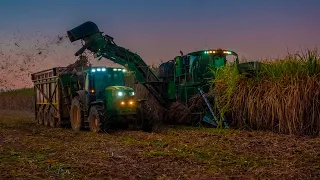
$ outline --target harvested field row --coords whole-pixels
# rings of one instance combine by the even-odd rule
[[[319,138],[300,137],[261,132],[252,132],[246,131],[197,128],[170,128],[158,133],[147,133],[136,131],[118,131],[112,134],[97,134],[85,131],[76,134],[70,129],[52,128],[36,125],[33,121],[33,117],[30,113],[18,111],[0,111],[0,179],[95,179],[99,178],[134,179],[253,179],[316,179],[320,178],[320,153]]]

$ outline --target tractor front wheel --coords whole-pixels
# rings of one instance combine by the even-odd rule
[[[98,106],[92,106],[90,110],[88,119],[89,123],[90,131],[97,133],[107,130],[109,129],[103,124],[107,123],[105,121],[105,114],[103,108]]]
[[[143,103],[139,105],[141,106],[137,109],[137,117],[139,124],[139,129],[140,129],[145,132],[151,132],[153,131],[154,121],[152,116],[151,115],[152,113],[150,108],[148,108],[147,104],[145,102],[141,102]]]
[[[77,132],[80,131],[83,120],[83,111],[81,101],[79,96],[77,96],[73,98],[70,113],[70,117],[72,129]]]

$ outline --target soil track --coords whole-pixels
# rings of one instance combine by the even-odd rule
[[[76,133],[69,129],[51,128],[42,127],[34,124],[32,114],[26,112],[0,111],[0,179],[127,179],[233,179],[258,179],[262,178],[281,179],[320,179],[320,138],[312,138],[289,136],[263,132],[249,132],[245,131],[186,128],[169,128],[157,133],[147,133],[136,131],[118,131],[113,134],[96,134],[86,131]]]

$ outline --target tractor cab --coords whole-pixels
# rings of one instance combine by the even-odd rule
[[[132,107],[128,109],[134,109],[133,106],[135,102],[135,94],[133,89],[129,87],[124,86],[124,80],[126,69],[122,68],[100,67],[89,67],[86,74],[84,90],[88,96],[87,97],[88,103],[97,102],[103,102],[108,110],[113,110],[118,111],[124,107]]]

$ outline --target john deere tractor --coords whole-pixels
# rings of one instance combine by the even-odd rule
[[[70,125],[76,132],[83,128],[90,128],[91,131],[96,132],[107,131],[114,127],[127,128],[130,123],[137,126],[145,131],[151,131],[152,125],[147,123],[146,119],[141,116],[143,112],[141,111],[140,102],[135,97],[135,93],[133,89],[124,85],[124,80],[126,69],[122,68],[101,67],[99,66],[95,67],[88,66],[84,67],[57,67],[32,74],[32,79],[34,83],[35,95],[35,114],[37,123],[55,127]]]
[[[127,128],[130,120],[135,120],[137,113],[135,94],[132,88],[124,86],[124,77],[125,69],[121,68],[93,67],[89,67],[85,72],[84,87],[80,90],[78,90],[72,100],[70,113],[71,117],[71,124],[73,129],[78,130],[83,126],[87,124],[89,125],[91,131],[97,132],[108,129],[112,126],[119,125],[124,128]]]

